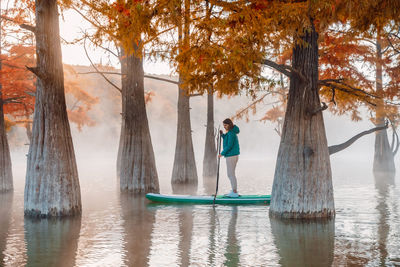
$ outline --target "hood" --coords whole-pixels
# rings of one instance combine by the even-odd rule
[[[238,134],[240,131],[238,126],[234,125],[234,127],[230,130],[236,134]]]

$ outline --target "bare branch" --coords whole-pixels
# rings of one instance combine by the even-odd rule
[[[99,74],[111,85],[121,93],[122,93],[122,90],[112,82],[100,71],[98,69],[94,64],[91,59],[87,51],[86,46],[86,38],[84,38],[84,42],[83,47],[86,55],[92,66],[96,71]]]
[[[103,73],[104,74],[116,75],[120,75],[121,76],[125,74],[123,74],[118,72],[114,72],[100,71],[90,71],[88,72],[79,72],[76,74],[99,74],[99,72]]]
[[[157,77],[150,75],[144,75],[144,79],[145,78],[151,79],[158,80],[171,83],[178,85],[181,83],[178,81],[176,81],[164,78]]]
[[[158,80],[174,84],[178,85],[181,83],[178,81],[172,80],[164,78],[154,76],[150,75],[144,75],[144,79],[145,78],[151,79]],[[122,76],[123,75],[127,75],[117,72],[110,72],[94,71],[90,71],[88,72],[79,72],[76,74],[98,74],[102,73],[103,74],[118,75]]]
[[[261,64],[268,66],[278,71],[288,77],[291,78],[292,74],[289,70],[288,66],[281,64],[279,64],[270,60],[266,59],[262,60]]]
[[[24,24],[20,24],[20,27],[23,29],[25,29],[34,33],[35,35],[36,33],[36,27],[31,25]]]
[[[192,97],[201,96],[204,94],[198,93],[194,94],[190,94],[189,97]]]
[[[26,68],[34,74],[40,79],[43,80],[45,79],[45,75],[40,71],[38,67],[31,67],[25,66]]]
[[[395,54],[400,54],[400,50],[395,47],[394,46],[391,40],[390,41],[390,37],[387,37],[388,43],[389,41],[389,46],[397,53]],[[397,35],[391,34],[395,36]]]
[[[379,126],[366,131],[364,131],[358,134],[351,138],[347,141],[341,144],[337,145],[330,146],[328,147],[329,151],[330,156],[331,155],[345,149],[351,145],[356,141],[363,136],[380,130],[387,129],[388,127],[388,122],[385,122],[387,123],[383,126]]]

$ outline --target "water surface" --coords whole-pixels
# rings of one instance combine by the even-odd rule
[[[15,185],[14,194],[0,194],[0,265],[9,266],[221,266],[400,266],[400,245],[399,176],[381,175],[373,176],[372,166],[363,162],[352,162],[336,160],[332,162],[337,217],[333,220],[314,222],[292,222],[269,219],[267,206],[211,206],[207,205],[189,206],[151,204],[143,198],[119,193],[115,173],[114,157],[92,156],[83,166],[78,163],[81,185],[83,212],[82,217],[59,220],[34,220],[23,217],[23,195],[25,164],[22,160],[13,165]],[[241,194],[270,193],[272,185],[274,161],[269,159],[257,160],[240,159],[238,170],[239,186]],[[158,168],[162,193],[171,193],[169,168],[161,164]],[[202,194],[214,190],[213,183],[205,183],[200,177],[198,193]],[[220,193],[229,191],[229,183],[222,164]]]

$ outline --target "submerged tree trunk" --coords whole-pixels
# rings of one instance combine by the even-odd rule
[[[0,193],[9,191],[13,190],[13,182],[12,169],[10,151],[5,128],[5,124],[3,108],[3,103],[1,89],[1,84],[0,87]]]
[[[375,149],[373,167],[373,172],[395,172],[394,155],[388,139],[387,130],[385,129],[376,133],[375,138]],[[378,37],[376,45],[376,53],[377,59],[376,68],[376,91],[379,95],[383,90],[383,70],[381,61],[382,59],[382,52],[380,38]],[[383,109],[384,104],[382,99],[377,107],[376,112],[376,121],[377,125],[384,125],[385,115]]]
[[[270,214],[277,217],[288,218],[309,218],[330,217],[335,216],[333,191],[330,162],[323,118],[320,108],[320,101],[318,91],[318,35],[314,27],[305,30],[303,40],[307,45],[297,44],[293,50],[293,56],[292,67],[302,74],[304,78],[295,74],[291,77],[288,101],[275,172],[271,199]]]
[[[214,96],[212,92],[209,92],[207,99],[207,114],[206,135],[205,146],[203,164],[203,178],[215,178],[217,171],[217,154],[215,140],[214,117]]]
[[[154,155],[149,128],[146,110],[144,94],[144,78],[143,63],[142,59],[133,54],[131,55],[123,55],[122,63],[126,80],[122,84],[122,126],[121,133],[119,163],[120,187],[121,191],[129,191],[137,193],[159,192],[159,184]]]
[[[37,87],[32,136],[28,157],[24,202],[25,215],[34,216],[63,216],[81,214],[81,199],[80,188],[74,151],[67,114],[65,101],[63,71],[59,31],[57,0],[44,1],[36,0],[36,25],[35,29],[36,41],[37,67],[29,69],[37,75]]]
[[[178,107],[177,135],[175,153],[174,162],[171,181],[172,185],[176,184],[179,185],[186,184],[193,185],[197,186],[198,180],[193,147],[192,136],[191,123],[190,118],[189,95],[179,86]]]

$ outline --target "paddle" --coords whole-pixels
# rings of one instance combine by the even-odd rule
[[[217,156],[218,154],[217,167],[217,177],[216,186],[216,190],[213,201],[213,205],[215,205],[215,200],[218,192],[219,178],[220,161],[220,157],[219,156],[221,148],[221,132],[218,128],[218,142],[217,140],[218,151]]]

